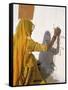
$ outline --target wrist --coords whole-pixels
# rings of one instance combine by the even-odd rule
[[[53,38],[56,38],[58,36],[54,35],[53,34]]]

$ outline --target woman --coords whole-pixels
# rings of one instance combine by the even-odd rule
[[[46,84],[46,80],[45,82],[41,76],[41,74],[39,70],[38,69],[37,62],[33,54],[32,55],[32,51],[44,51],[46,52],[53,44],[56,38],[56,37],[60,30],[56,30],[59,31],[53,35],[55,35],[49,45],[46,45],[40,44],[32,40],[31,37],[32,29],[34,25],[33,24],[30,20],[26,19],[20,19],[20,20],[17,26],[16,32],[13,38],[13,86],[21,85],[25,85],[40,84]]]

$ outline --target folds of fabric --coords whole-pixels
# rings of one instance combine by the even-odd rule
[[[33,46],[34,45],[30,45],[30,48],[32,48],[32,49],[29,49],[29,48],[28,42],[30,44],[28,38],[27,40],[27,35],[29,35],[32,31],[32,27],[33,23],[31,21],[27,20],[21,19],[17,26],[15,36],[14,34],[13,41],[13,86],[21,85],[25,85],[38,84],[46,84],[46,83],[42,78],[40,73],[38,69],[37,63],[35,58],[32,54],[31,51],[34,51],[34,48],[36,51],[37,46],[35,44],[33,48]],[[45,47],[41,45],[40,47],[42,47],[46,50],[42,50],[44,51],[48,50],[47,49],[46,45]],[[34,47],[36,46],[36,48]]]

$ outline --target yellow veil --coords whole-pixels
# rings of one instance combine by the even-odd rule
[[[22,81],[23,79],[23,77],[21,76],[20,75],[22,71],[21,71],[21,68],[25,67],[25,65],[24,65],[26,61],[24,60],[24,55],[26,51],[27,36],[29,34],[32,32],[32,25],[34,24],[30,21],[29,20],[24,20],[24,19],[22,19],[19,21],[18,25],[17,24],[16,32],[13,38],[13,84],[15,86],[15,85],[18,85],[21,84]],[[22,66],[24,66],[22,67]],[[17,81],[19,81],[17,82]],[[23,65],[22,64],[23,64]]]

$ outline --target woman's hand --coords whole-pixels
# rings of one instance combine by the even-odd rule
[[[51,48],[55,41],[58,35],[58,38],[61,32],[61,29],[59,27],[55,27],[57,28],[54,28],[54,34],[52,38],[52,39],[48,45],[48,49]]]
[[[57,26],[54,30],[54,36],[59,36],[61,32],[61,29],[58,27]]]

